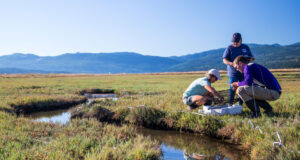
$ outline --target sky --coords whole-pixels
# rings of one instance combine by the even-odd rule
[[[145,55],[166,56],[178,56],[226,47],[231,44],[231,37],[234,32],[241,32],[243,39],[243,43],[270,44],[277,43],[283,45],[289,45],[300,41],[300,0],[0,0],[0,56],[16,53],[30,53],[42,56],[54,56],[66,53],[86,53],[135,52]]]

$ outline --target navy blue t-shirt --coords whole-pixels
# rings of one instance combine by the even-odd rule
[[[249,57],[253,57],[253,56],[248,46],[244,44],[242,44],[238,47],[234,47],[233,45],[228,46],[224,52],[222,57],[230,61],[231,62],[233,62],[236,57],[242,55]],[[227,65],[228,76],[231,77],[239,77],[243,76],[243,74],[236,70],[235,70],[233,66]]]

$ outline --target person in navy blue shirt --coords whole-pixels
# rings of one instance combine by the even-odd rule
[[[244,78],[243,74],[236,70],[233,66],[233,62],[235,58],[241,55],[243,55],[247,57],[252,61],[254,60],[254,58],[248,46],[244,44],[242,44],[242,38],[240,33],[234,33],[232,37],[232,44],[228,46],[223,54],[223,63],[227,65],[227,70],[229,78],[229,83],[231,84],[234,82],[238,82],[243,80]],[[235,91],[233,90],[231,85],[229,85],[228,104],[231,105],[233,104],[235,93]],[[239,104],[241,105],[244,103],[243,102],[240,98],[239,100]]]
[[[231,85],[235,91],[237,88],[237,93],[246,104],[252,112],[252,117],[254,118],[260,116],[260,111],[259,106],[263,108],[266,114],[272,114],[272,107],[266,100],[274,101],[280,98],[281,92],[281,87],[277,80],[274,76],[268,69],[261,65],[254,63],[249,63],[248,59],[244,56],[238,56],[233,63],[235,69],[244,74],[245,79],[240,82],[233,82]]]

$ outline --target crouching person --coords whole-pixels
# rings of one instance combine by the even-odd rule
[[[248,63],[248,59],[244,56],[238,56],[233,63],[234,68],[240,72],[244,74],[244,80],[240,82],[235,82],[231,84],[233,88],[237,89],[237,93],[246,104],[249,109],[251,110],[252,114],[252,118],[259,117],[260,115],[260,107],[264,109],[266,114],[272,113],[272,106],[266,101],[273,101],[279,99],[281,94],[281,87],[277,80],[274,76],[268,69],[261,65],[253,63]]]
[[[188,105],[188,110],[194,109],[204,104],[209,105],[215,100],[214,96],[218,97],[218,99],[216,99],[217,102],[223,102],[224,98],[212,87],[211,88],[211,83],[213,83],[217,81],[222,79],[218,70],[214,69],[210,69],[206,74],[205,77],[194,80],[189,86],[183,94],[183,100],[184,104]]]

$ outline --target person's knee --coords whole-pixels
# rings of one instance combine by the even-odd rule
[[[196,96],[193,96],[192,101],[195,102],[200,100],[201,98],[202,97],[198,95],[194,95]]]
[[[204,104],[205,102],[206,104],[207,98],[206,96],[198,96],[196,97],[195,98],[195,103],[200,106]]]
[[[244,93],[248,93],[249,89],[249,86],[240,86],[236,89],[236,93],[239,95]]]
[[[236,92],[239,96],[244,90],[244,88],[242,87],[238,87],[236,91]]]
[[[272,100],[274,101],[279,99],[281,95],[281,94],[276,91],[275,94],[272,95]]]
[[[238,87],[236,91],[237,94],[239,98],[240,98],[244,101],[245,94],[246,92],[246,88],[242,87]]]

